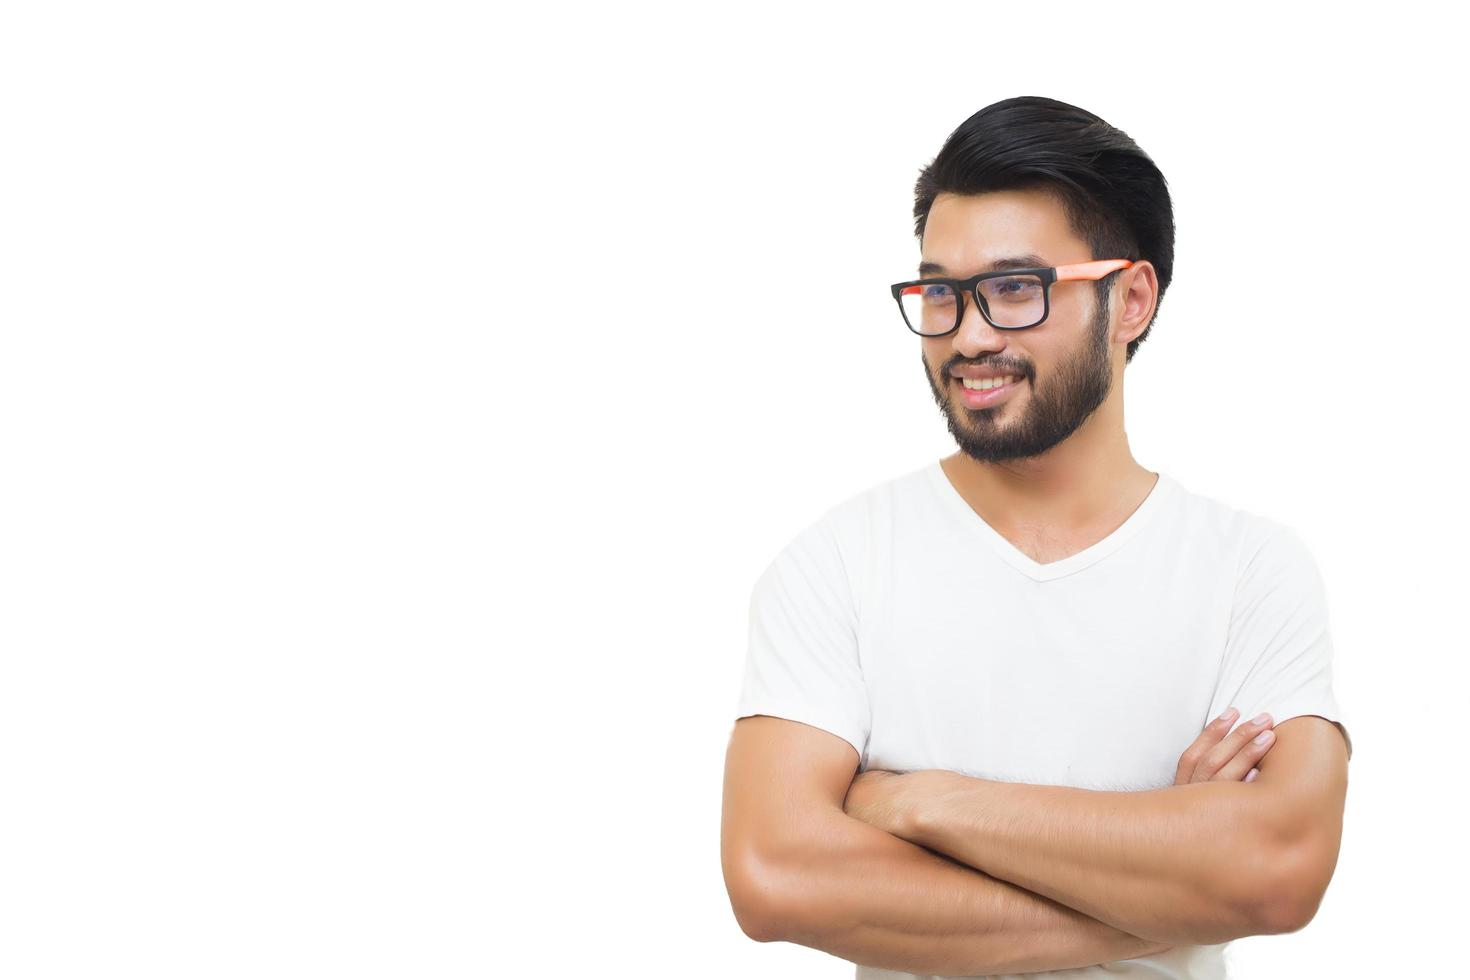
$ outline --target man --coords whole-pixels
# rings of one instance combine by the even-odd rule
[[[856,963],[861,978],[1067,972],[1067,977],[1224,977],[1224,947],[1235,937],[1297,930],[1313,917],[1337,862],[1351,743],[1331,688],[1331,644],[1321,577],[1303,541],[1287,526],[1200,495],[1132,458],[1123,424],[1123,370],[1147,334],[1172,274],[1173,216],[1165,180],[1129,137],[1083,109],[1044,98],[1015,98],[980,110],[953,133],[917,183],[918,278],[894,285],[895,321],[919,336],[925,375],[960,451],[848,498],[797,535],[759,577],[751,597],[749,651],[726,767],[721,857],[733,910],[748,936],[810,945]]]

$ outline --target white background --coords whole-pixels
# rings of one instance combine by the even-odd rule
[[[1238,940],[1230,959],[1239,978],[1441,974],[1462,957],[1464,704],[1466,227],[1458,34],[1422,4],[1323,14],[1278,4],[1186,11],[1181,5],[539,6],[533,16],[477,4],[9,4],[0,25],[0,969],[5,977],[851,976],[851,965],[809,948],[747,940],[729,910],[718,859],[721,772],[742,665],[750,585],[790,535],[839,499],[953,450],[886,286],[912,274],[912,183],[952,129],[986,103],[1040,94],[1085,106],[1134,137],[1169,178],[1178,229],[1175,280],[1126,378],[1128,437],[1137,460],[1203,493],[1294,525],[1313,549],[1328,585],[1338,690],[1356,741],[1341,858],[1318,917],[1298,934]]]

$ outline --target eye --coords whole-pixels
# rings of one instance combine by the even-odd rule
[[[1044,286],[1038,277],[1027,275],[1001,277],[987,280],[982,283],[982,290],[989,299],[1013,302],[1020,302],[1040,299]]]

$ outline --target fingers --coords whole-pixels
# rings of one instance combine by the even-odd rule
[[[1274,734],[1271,730],[1272,722],[1269,714],[1263,714],[1243,723],[1206,754],[1203,767],[1213,772],[1207,779],[1239,781],[1266,755],[1274,743]]]
[[[1176,772],[1175,785],[1196,781],[1203,781],[1209,779],[1213,772],[1196,775],[1207,754],[1219,744],[1229,731],[1238,713],[1234,707],[1229,707],[1226,712],[1206,726],[1201,733],[1185,751],[1181,757]]]
[[[1242,781],[1248,783],[1255,780],[1259,774],[1259,769],[1251,768]]]

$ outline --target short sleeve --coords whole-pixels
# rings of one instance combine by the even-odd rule
[[[871,725],[870,707],[859,660],[856,610],[850,583],[830,514],[803,530],[782,550],[757,579],[750,598],[748,642],[742,688],[735,718],[764,713],[818,727],[848,741],[863,760]]]
[[[1273,725],[1300,715],[1317,715],[1335,723],[1342,732],[1351,758],[1352,741],[1332,687],[1334,653],[1323,580],[1308,547],[1291,527],[1261,518],[1265,529],[1241,554],[1222,669],[1210,717],[1216,717],[1233,704],[1240,710],[1239,720],[1247,720],[1265,711],[1270,714]]]

